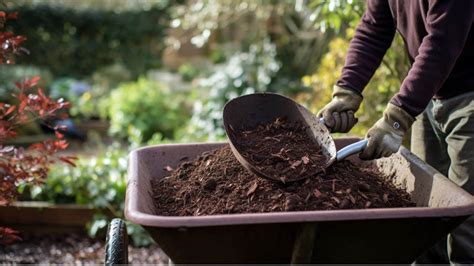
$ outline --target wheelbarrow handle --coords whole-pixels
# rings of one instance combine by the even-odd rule
[[[336,155],[336,161],[340,161],[351,155],[358,153],[362,151],[366,148],[368,141],[367,139],[364,139],[349,145],[339,150]],[[322,118],[319,119],[320,123],[325,124],[324,118],[320,117]]]

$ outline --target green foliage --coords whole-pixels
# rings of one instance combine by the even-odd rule
[[[96,90],[88,84],[82,81],[70,78],[61,78],[51,83],[50,93],[52,98],[56,99],[60,98],[64,98],[72,104],[69,110],[71,117],[76,118],[88,119],[97,118],[100,116],[98,107],[101,97],[105,96],[103,92]]]
[[[116,63],[123,64],[135,77],[149,68],[160,66],[161,53],[164,47],[165,30],[169,25],[168,5],[158,5],[146,10],[130,10],[119,12],[115,12],[111,10],[89,9],[78,10],[56,6],[39,5],[35,6],[16,6],[12,11],[17,11],[22,19],[12,21],[11,25],[18,32],[29,37],[24,46],[30,51],[30,56],[22,59],[25,63],[48,68],[56,76],[64,76],[83,77],[94,73],[96,69]]]
[[[226,61],[226,57],[225,52],[221,49],[216,48],[211,51],[209,57],[212,63],[216,64],[220,64],[225,62]]]
[[[159,133],[165,138],[173,138],[176,130],[182,126],[184,122],[188,120],[189,112],[185,98],[185,94],[172,91],[164,85],[141,77],[137,82],[125,83],[121,85],[111,93],[108,103],[108,113],[111,124],[110,130],[112,134],[123,138],[128,137],[131,142],[130,136],[136,142],[147,142],[155,133]]]
[[[131,74],[123,65],[115,64],[98,69],[89,79],[82,80],[71,78],[60,78],[53,81],[50,86],[50,90],[52,98],[64,98],[71,103],[71,107],[69,110],[71,117],[78,119],[98,119],[96,118],[106,119],[108,110],[107,109],[110,93],[115,88],[120,84],[131,79]]]
[[[199,69],[190,64],[183,64],[178,68],[178,72],[181,76],[183,81],[187,81],[188,82],[192,81],[195,77],[199,75]]]
[[[33,199],[48,201],[56,203],[72,203],[83,204],[98,208],[107,209],[115,215],[120,216],[120,213],[123,209],[126,181],[127,162],[126,153],[116,144],[109,149],[96,157],[86,158],[80,158],[76,163],[77,167],[70,167],[62,165],[55,166],[50,170],[49,177],[43,186],[37,186],[31,189],[31,195]]]
[[[92,9],[111,10],[115,11],[132,10],[146,10],[158,5],[165,6],[169,4],[171,0],[140,0],[136,1],[124,0],[104,0],[100,1],[94,0],[82,0],[78,1],[64,0],[40,0],[42,1],[34,0],[14,0],[11,4],[15,6],[22,6],[26,5],[33,6],[42,5],[46,4],[52,6],[64,7],[68,7],[76,9]]]
[[[94,90],[98,90],[104,94],[108,92],[117,87],[121,83],[133,80],[132,79],[132,73],[122,64],[117,63],[112,65],[102,67],[96,70],[92,75],[90,79],[92,84],[93,84]]]
[[[103,231],[106,227],[111,218],[106,213],[110,213],[115,217],[123,218],[125,200],[127,165],[127,152],[122,149],[118,144],[114,144],[104,152],[95,157],[84,157],[79,159],[76,163],[77,167],[70,167],[63,165],[56,165],[50,170],[49,177],[43,185],[34,186],[26,190],[30,192],[30,198],[34,200],[48,201],[54,203],[72,203],[88,205],[99,210],[88,226],[88,231],[91,236],[96,236],[98,232]],[[142,228],[136,225],[129,224],[130,228],[127,232],[131,235],[135,245],[145,245],[151,243],[152,240],[145,234]]]
[[[316,0],[309,0],[308,6],[313,12],[315,28],[324,32],[328,30],[334,31],[337,33],[343,33],[348,28],[354,28],[358,24],[359,20],[363,13],[365,8],[365,1],[361,0],[328,0],[324,1]]]
[[[269,90],[272,80],[280,67],[280,63],[275,59],[276,51],[275,46],[268,41],[262,43],[251,45],[248,52],[237,53],[230,57],[229,61],[215,69],[212,75],[200,81],[199,87],[197,89],[199,96],[194,105],[193,115],[189,127],[182,133],[182,138],[194,140],[215,140],[222,139],[225,134],[222,124],[222,111],[223,107],[227,101],[238,96],[258,92],[264,92]]]
[[[312,0],[298,1],[284,0],[278,1],[256,0],[223,0],[217,1],[198,0],[179,6],[174,6],[171,10],[173,19],[171,24],[175,27],[179,27],[191,33],[190,39],[192,43],[199,47],[211,40],[223,43],[233,40],[238,42],[244,46],[260,42],[267,37],[277,48],[277,60],[282,63],[278,76],[285,76],[287,80],[293,82],[298,80],[304,75],[314,73],[322,57],[327,50],[328,43],[338,33],[345,32],[346,28],[355,26],[365,6],[365,0]],[[209,38],[211,31],[216,38]],[[214,60],[212,52],[210,58]]]

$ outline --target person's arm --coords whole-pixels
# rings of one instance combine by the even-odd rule
[[[463,49],[474,20],[474,0],[434,0],[429,2],[429,9],[426,18],[426,25],[427,34],[423,39],[413,64],[401,86],[399,93],[392,98],[391,103],[402,108],[414,117],[421,113],[426,107],[431,99],[441,87],[449,75]]]
[[[449,75],[456,61],[463,49],[472,25],[474,16],[474,0],[431,0],[429,4],[429,8],[426,20],[426,25],[427,34],[423,39],[413,64],[398,93],[392,99],[385,110],[384,115],[367,133],[368,143],[366,147],[359,157],[363,159],[374,159],[388,156],[398,151],[404,136],[415,120],[414,118],[424,110],[433,96],[440,88]]]
[[[358,122],[354,115],[362,101],[362,91],[369,81],[380,64],[387,50],[390,46],[395,34],[395,26],[389,5],[387,0],[367,0],[367,8],[356,30],[355,34],[350,43],[345,62],[340,79],[336,83],[333,90],[333,97],[332,101],[319,111],[318,116],[323,117],[326,125],[330,128],[332,132],[347,132]]]
[[[349,49],[346,56],[346,60],[340,78],[335,85],[341,87],[351,89],[359,93],[361,93],[372,77],[376,70],[379,66],[387,50],[391,46],[396,30],[396,28],[389,4],[387,0],[367,0],[367,8],[360,22],[350,43]]]

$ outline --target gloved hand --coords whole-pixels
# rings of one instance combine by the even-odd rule
[[[375,159],[383,157],[387,157],[398,151],[402,143],[404,136],[415,120],[413,117],[401,108],[393,104],[389,103],[384,112],[383,117],[376,122],[368,131],[366,137],[368,139],[368,143],[365,149],[361,152],[359,156],[361,159],[368,160]]]
[[[362,101],[362,96],[352,90],[343,88],[336,85],[333,89],[332,101],[329,103],[322,109],[318,112],[317,116],[324,118],[326,126],[330,129],[331,132],[341,132],[346,133],[357,123],[357,119],[355,118],[354,114],[358,109]]]

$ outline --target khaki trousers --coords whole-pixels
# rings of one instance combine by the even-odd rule
[[[411,151],[474,196],[474,91],[445,100],[432,100],[424,112],[418,117],[412,128]],[[417,263],[474,263],[474,216],[472,216],[431,249],[417,259]]]

